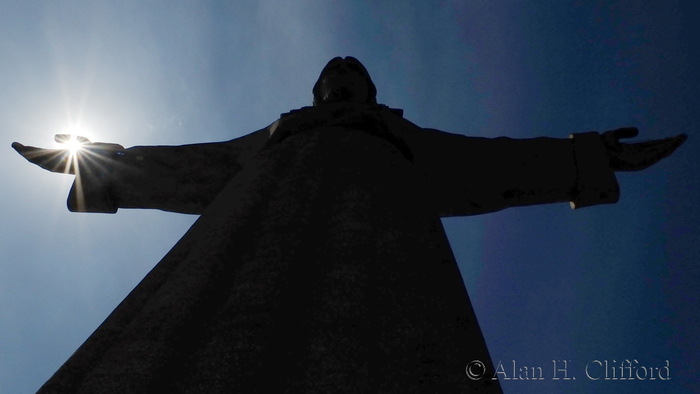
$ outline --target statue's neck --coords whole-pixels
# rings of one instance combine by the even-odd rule
[[[403,122],[403,110],[390,108],[384,105],[347,103],[331,103],[309,107],[305,107],[282,114],[279,120],[270,126],[270,137],[269,144],[278,143],[292,135],[314,129],[338,127],[360,130],[387,140],[395,145],[408,159],[412,161],[412,154],[401,137],[391,130],[399,122]]]
[[[326,103],[309,106],[293,110],[287,113],[281,114],[280,119],[292,115],[298,115],[302,113],[309,116],[317,116],[333,118],[338,118],[350,113],[358,113],[368,111],[389,111],[395,115],[403,117],[403,109],[391,108],[383,104],[375,104],[344,102],[338,102],[336,103]]]

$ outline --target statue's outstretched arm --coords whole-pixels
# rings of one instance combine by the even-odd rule
[[[613,172],[642,170],[668,156],[687,138],[683,135],[655,141],[628,144],[619,142],[621,138],[637,136],[637,130],[633,128],[623,128],[606,132],[602,134],[595,132],[572,134],[569,139],[543,138],[524,139],[468,137],[427,129],[422,134],[425,141],[419,144],[428,179],[438,200],[437,204],[442,216],[481,214],[515,206],[563,202],[570,202],[573,208],[617,202],[619,195],[619,188]]]
[[[227,142],[198,144],[179,146],[139,146],[126,149],[117,144],[91,143],[82,145],[72,156],[68,149],[44,149],[13,143],[13,148],[29,161],[49,171],[74,174],[76,178],[68,198],[68,206],[71,211],[114,213],[119,208],[150,208],[176,212],[198,214],[202,212],[236,172],[241,169],[247,159],[267,138],[269,131],[265,129]]]

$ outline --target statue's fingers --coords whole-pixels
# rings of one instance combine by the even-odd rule
[[[625,138],[631,138],[636,137],[639,133],[639,132],[638,128],[634,127],[627,127],[625,128],[620,128],[612,131],[612,137],[616,139],[617,140]]]
[[[688,138],[687,134],[684,133],[677,136],[673,137],[675,146],[674,145],[674,150],[684,143],[687,139]]]
[[[52,149],[44,149],[31,146],[26,146],[15,141],[12,146],[18,153],[30,162],[40,167],[53,172],[70,173],[74,173],[68,164],[68,155],[66,150]]]
[[[683,134],[677,136],[664,139],[656,141],[658,143],[654,148],[655,153],[658,155],[659,160],[668,156],[674,152],[687,138],[687,135]]]
[[[25,147],[24,145],[18,142],[13,142],[11,146],[12,146],[13,150],[14,148],[20,155],[23,153],[21,153]]]
[[[69,134],[55,134],[54,139],[55,142],[60,143],[66,143],[71,139],[71,135]]]
[[[604,132],[601,136],[602,141],[608,150],[618,151],[622,149],[620,144],[620,139],[625,138],[631,138],[635,137],[639,134],[638,128],[634,127],[628,127],[624,128],[621,128]]]
[[[38,156],[40,151],[45,151],[44,149],[38,148],[31,146],[26,146],[22,144],[17,142],[12,142],[12,148],[14,149],[21,155],[25,158],[30,161],[34,158]]]
[[[636,148],[648,156],[653,157],[657,157],[660,159],[666,157],[672,153],[687,139],[687,135],[682,134],[677,136],[662,139],[643,142],[629,145]]]
[[[688,137],[684,134],[663,139],[643,142],[632,144],[625,144],[625,154],[619,158],[627,164],[621,170],[637,171],[647,168],[673,153]]]
[[[54,136],[54,140],[59,143],[66,143],[70,142],[74,140],[81,144],[88,144],[92,142],[87,138],[83,136],[68,134],[57,134]]]

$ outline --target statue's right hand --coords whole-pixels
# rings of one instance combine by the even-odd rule
[[[13,142],[12,147],[22,156],[30,162],[39,166],[49,171],[72,174],[75,174],[75,165],[69,160],[71,156],[68,149],[46,149],[30,146],[26,146],[17,142]]]
[[[39,166],[49,171],[70,174],[75,174],[77,166],[81,165],[88,169],[94,169],[105,165],[124,152],[124,146],[112,143],[92,142],[84,137],[65,134],[57,134],[54,138],[56,142],[71,144],[72,141],[76,141],[78,148],[71,151],[71,149],[46,149],[28,146],[15,142],[11,145],[17,152],[30,162]]]

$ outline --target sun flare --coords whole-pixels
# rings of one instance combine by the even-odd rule
[[[68,140],[63,143],[63,146],[67,149],[73,154],[79,151],[82,147],[83,143],[79,141],[76,137],[76,136],[71,135],[71,136]]]
[[[69,153],[74,154],[81,150],[83,145],[90,142],[88,139],[80,135],[78,135],[72,132],[70,132],[63,134],[56,134],[54,138],[55,142],[59,144],[61,149],[68,149]]]

